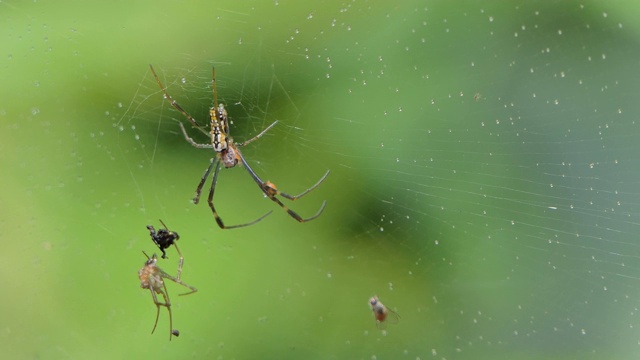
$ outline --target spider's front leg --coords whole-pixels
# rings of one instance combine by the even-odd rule
[[[182,131],[184,137],[186,141],[190,143],[193,147],[200,148],[213,148],[215,147],[211,144],[203,144],[195,142],[192,137],[189,136],[184,126],[181,122],[178,123]]]

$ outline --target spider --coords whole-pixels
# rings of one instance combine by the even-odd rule
[[[379,329],[383,327],[383,323],[388,317],[390,314],[389,323],[397,323],[399,319],[399,315],[392,310],[386,307],[383,303],[379,301],[377,295],[369,299],[369,304],[374,314],[376,321],[376,325]]]
[[[271,211],[250,222],[236,225],[225,225],[215,208],[213,199],[219,172],[222,164],[226,168],[234,168],[240,161],[265,196],[275,202],[281,207],[293,218],[299,222],[305,222],[315,219],[320,216],[326,205],[325,200],[314,216],[303,218],[280,201],[276,196],[280,196],[293,201],[307,194],[321,184],[326,178],[330,171],[326,172],[315,184],[298,195],[291,195],[281,191],[271,182],[262,180],[247,163],[239,148],[244,146],[258,139],[279,122],[277,120],[252,138],[243,142],[234,142],[230,134],[227,112],[223,104],[218,104],[217,96],[215,66],[212,70],[213,107],[209,109],[210,125],[210,131],[206,130],[173,99],[167,92],[156,73],[152,65],[150,64],[151,71],[157,83],[164,95],[165,99],[189,121],[193,127],[210,136],[211,142],[207,144],[197,143],[189,136],[182,122],[178,122],[186,141],[196,148],[214,149],[216,156],[212,158],[197,187],[193,202],[198,205],[203,187],[212,170],[214,170],[208,197],[208,204],[219,227],[223,229],[230,229],[249,226],[259,222],[269,215]]]
[[[168,274],[157,266],[157,257],[154,253],[150,258],[143,250],[143,254],[147,257],[144,267],[140,269],[138,274],[141,284],[141,288],[150,290],[154,302],[157,308],[157,312],[152,333],[152,335],[155,331],[159,317],[160,307],[163,306],[167,308],[169,314],[170,326],[170,341],[173,336],[179,336],[179,331],[173,328],[172,321],[171,305],[166,285],[163,279],[168,279],[187,288],[191,289],[191,291],[180,295],[187,295],[196,292],[197,289]],[[162,295],[164,302],[159,301],[157,295],[158,293]]]
[[[160,218],[160,222],[164,227],[164,229],[159,229],[157,232],[154,227],[150,225],[147,225],[147,229],[150,231],[150,235],[153,241],[159,248],[162,252],[162,258],[167,260],[165,249],[169,248],[172,244],[176,249],[179,256],[179,264],[176,278],[179,280],[182,270],[184,260],[182,255],[175,241],[179,240],[181,238],[177,232],[170,231]]]

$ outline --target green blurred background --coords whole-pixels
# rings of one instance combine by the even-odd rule
[[[106,2],[0,2],[0,23],[3,53],[0,57],[0,165],[2,169],[0,349],[7,359],[41,358],[392,359],[635,358],[639,347],[640,247],[637,238],[640,211],[638,117],[639,6],[634,2],[535,1],[529,2],[321,2]],[[290,207],[308,217],[327,199],[326,212],[315,221],[300,225],[262,195],[242,168],[221,171],[216,194],[216,206],[227,224],[245,223],[272,209],[274,213],[255,227],[220,231],[205,202],[196,206],[189,202],[212,153],[186,144],[175,121],[185,121],[163,98],[147,66],[151,62],[171,95],[194,117],[204,120],[211,102],[211,66],[217,66],[219,96],[233,118],[232,133],[238,142],[249,138],[277,119],[281,123],[243,152],[258,174],[289,193],[302,192],[330,168],[328,181]],[[150,334],[156,310],[148,291],[140,289],[137,273],[146,260],[140,251],[156,252],[145,225],[159,226],[160,218],[181,235],[180,246],[186,260],[182,279],[200,290],[195,294],[180,298],[181,288],[169,282],[174,325],[182,335],[168,342],[168,316],[163,310],[155,335]],[[399,323],[378,330],[366,301],[374,294],[401,315]],[[177,257],[172,248],[159,266],[173,274]]]

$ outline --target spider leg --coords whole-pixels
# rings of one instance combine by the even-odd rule
[[[218,109],[217,94],[216,77],[215,66],[212,66],[212,92],[214,103],[214,107]]]
[[[165,223],[164,223],[162,219],[159,219],[159,221],[164,228],[164,229],[168,230],[168,228]]]
[[[177,283],[190,289],[191,291],[184,293],[178,295],[181,296],[188,295],[194,293],[198,291],[198,289],[194,287],[180,281],[177,281]]]
[[[290,209],[277,198],[276,199],[275,194],[271,195],[267,194],[267,197],[278,204],[281,207],[292,217],[299,222],[303,223],[304,222],[310,221],[320,216],[322,213],[326,205],[326,201],[324,201],[318,211],[312,216],[307,218],[303,218],[298,214],[294,211]]]
[[[326,201],[324,201],[317,213],[309,218],[303,218],[294,211],[290,209],[275,196],[283,194],[277,189],[273,183],[269,182],[264,182],[255,172],[246,161],[241,152],[237,149],[237,154],[240,159],[252,178],[257,183],[259,187],[268,198],[275,202],[281,207],[293,218],[299,222],[306,222],[314,219],[321,215],[326,205]],[[329,175],[329,170],[316,184],[299,195],[295,196],[284,194],[283,197],[291,200],[295,200],[300,197],[305,195],[309,192],[314,189]]]
[[[212,158],[210,164],[203,175],[197,187],[194,199],[193,200],[194,204],[198,204],[201,196],[202,189],[210,173],[215,165],[218,170],[219,166],[218,158],[216,157],[217,158]]]
[[[166,286],[167,285],[163,283],[164,292],[161,288],[156,289],[150,288],[151,293],[155,304],[157,308],[157,312],[156,317],[152,331],[152,335],[154,333],[157,326],[157,323],[159,318],[160,306],[165,306],[168,310],[170,321],[170,341],[172,335],[171,331],[172,327],[172,319],[171,306]],[[163,297],[165,302],[163,303],[159,301],[157,297],[156,292],[160,293]]]
[[[248,144],[258,139],[262,136],[279,122],[277,120],[264,129],[258,134],[252,138],[240,143],[235,143],[236,146],[240,146],[240,147]]]
[[[152,295],[152,297],[157,308],[157,312],[153,328],[152,330],[152,334],[154,333],[157,326],[158,318],[159,320],[160,307],[160,303],[158,302],[156,294],[154,290],[150,288],[150,291]]]
[[[225,226],[222,220],[215,209],[214,203],[213,202],[213,198],[215,190],[215,186],[217,182],[217,178],[219,173],[220,167],[220,162],[218,162],[214,172],[210,189],[208,198],[208,202],[209,206],[213,213],[215,219],[219,227],[223,229],[225,228]]]
[[[152,73],[156,81],[164,95],[164,96],[170,103],[173,107],[181,113],[189,120],[192,125],[196,127],[200,127],[196,120],[183,109],[167,92],[165,88],[162,84],[153,67],[150,63],[149,65]]]
[[[259,222],[269,215],[273,211],[270,211],[255,220],[251,222],[237,225],[229,226],[225,225],[215,209],[213,201],[214,194],[218,176],[220,168],[220,162],[218,162],[214,172],[208,198],[208,204],[211,209],[215,219],[219,227],[223,229],[230,229],[244,227],[252,225]],[[205,175],[208,175],[209,169]]]
[[[277,195],[278,195],[293,201],[299,198],[300,198],[313,190],[321,184],[326,178],[329,175],[330,171],[329,169],[315,184],[301,193],[297,195],[290,195],[286,193],[280,191],[275,188],[275,186],[269,186],[269,187],[268,191],[273,192]],[[272,185],[274,184],[268,182],[264,185]]]
[[[162,270],[161,276],[166,279],[170,280],[180,285],[190,289],[191,291],[186,293],[180,294],[179,295],[181,296],[190,294],[194,293],[198,291],[198,289],[185,283],[178,278],[170,275],[163,271]]]
[[[173,244],[179,255],[179,264],[176,278],[179,280],[180,280],[180,278],[183,266],[184,260],[184,259],[176,243],[173,243]]]
[[[181,122],[178,122],[186,141],[190,143],[193,146],[197,148],[213,148],[213,144],[203,144],[195,142],[188,134],[184,126]],[[196,128],[202,130],[200,131],[204,131],[200,128]],[[205,131],[205,134],[210,135],[206,133]]]
[[[172,317],[171,306],[168,293],[166,286],[167,285],[163,282],[164,291],[160,290],[160,291],[163,296],[165,301],[165,305],[168,311],[169,315],[170,325],[169,330],[170,328],[170,342],[173,334]]]

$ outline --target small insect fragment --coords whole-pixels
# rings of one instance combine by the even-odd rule
[[[179,330],[175,329],[174,329],[170,332],[174,335],[173,336],[179,337],[180,333]]]
[[[399,315],[395,312],[384,305],[379,299],[377,295],[369,298],[369,304],[373,312],[374,316],[376,320],[376,325],[379,329],[383,327],[383,322],[387,321],[389,323],[397,323],[399,319]]]
[[[171,245],[175,245],[177,250],[177,245],[175,241],[180,239],[179,233],[172,231],[171,232],[160,218],[160,223],[165,227],[156,231],[154,227],[150,225],[147,225],[147,229],[150,231],[150,235],[153,241],[159,248],[162,252],[162,258],[167,260],[165,249],[169,248]]]
[[[150,258],[143,250],[143,254],[147,257],[144,267],[140,269],[138,275],[140,280],[141,288],[150,290],[155,306],[156,304],[157,310],[156,317],[152,331],[152,335],[155,331],[160,313],[160,307],[163,306],[167,308],[169,315],[170,340],[173,335],[178,336],[179,332],[173,329],[172,322],[172,318],[171,305],[166,285],[163,279],[167,279],[190,289],[192,291],[179,295],[187,295],[196,292],[197,289],[168,274],[157,266],[157,257],[155,254]],[[159,301],[157,294],[161,295],[164,301],[165,302]]]
[[[162,258],[167,260],[165,249],[167,249],[173,244],[179,256],[179,262],[177,274],[176,278],[180,279],[184,261],[184,259],[177,245],[176,241],[180,239],[178,232],[170,231],[162,220],[160,218],[160,222],[164,228],[157,231],[155,229],[152,225],[147,225],[147,228],[153,241],[158,247],[162,252]]]

